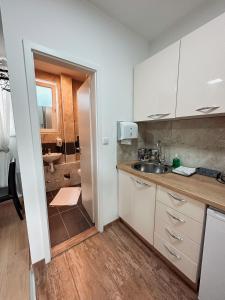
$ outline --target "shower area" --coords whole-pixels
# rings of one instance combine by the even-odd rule
[[[44,170],[50,237],[51,248],[53,248],[84,233],[94,226],[94,218],[92,192],[92,178],[91,169],[89,164],[91,149],[91,133],[90,108],[91,106],[89,73],[64,62],[56,60],[40,54],[34,54],[36,90],[38,113]]]

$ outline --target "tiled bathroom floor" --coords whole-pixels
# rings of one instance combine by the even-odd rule
[[[51,202],[58,191],[57,191],[49,192],[47,193],[48,209],[49,223],[50,233],[51,245],[52,247],[56,245],[61,243],[66,240],[73,237],[78,234],[95,225],[91,221],[85,209],[82,205],[81,196],[77,205],[73,206],[50,207],[49,204]]]

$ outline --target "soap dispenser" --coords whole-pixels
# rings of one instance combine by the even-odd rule
[[[173,158],[173,162],[172,166],[173,168],[177,168],[180,167],[181,163],[180,162],[180,158],[179,160],[178,154],[176,154],[174,160]]]

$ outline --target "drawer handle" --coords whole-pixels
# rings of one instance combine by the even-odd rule
[[[201,112],[203,113],[207,113],[206,114],[211,112],[215,110],[220,108],[220,106],[209,106],[205,107],[202,107],[195,110]]]
[[[177,254],[176,255],[175,251],[173,251],[170,249],[169,248],[165,243],[164,245],[165,249],[174,257],[179,260],[182,258]]]
[[[179,198],[175,196],[168,192],[169,197],[170,196],[177,201],[184,203],[186,202],[186,200]]]
[[[134,183],[136,183],[143,186],[151,187],[151,185],[143,182],[135,179],[133,177],[129,177],[134,181],[136,182]]]
[[[173,219],[182,223],[185,223],[185,220],[173,215],[173,214],[168,211],[167,210],[167,214]]]
[[[165,229],[170,236],[176,240],[181,241],[183,241],[183,238],[179,235],[177,235],[169,230],[170,229],[166,228]]]
[[[162,114],[153,114],[146,117],[150,118],[154,120],[163,118],[171,114],[169,113],[166,113]]]

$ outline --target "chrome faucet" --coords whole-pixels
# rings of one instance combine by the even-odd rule
[[[161,162],[162,155],[162,151],[161,142],[159,139],[156,145],[158,152],[158,161]]]

